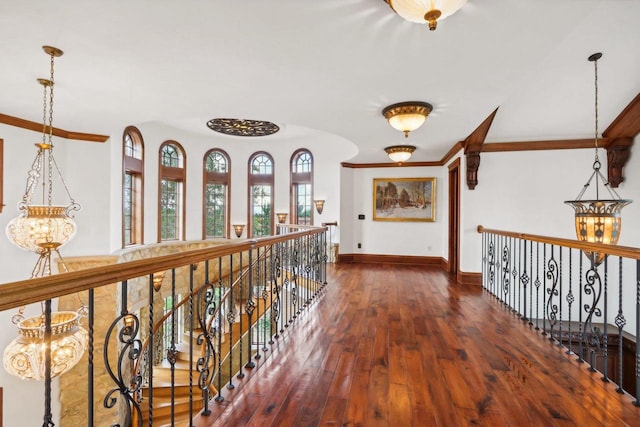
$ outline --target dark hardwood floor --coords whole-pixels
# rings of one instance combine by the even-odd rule
[[[236,390],[226,391],[227,397],[222,404],[211,403],[212,415],[197,417],[195,426],[433,426],[640,426],[640,408],[634,406],[631,396],[616,394],[614,384],[602,382],[600,374],[590,372],[572,356],[521,321],[480,288],[454,284],[441,270],[389,265],[339,264],[330,266],[328,285],[322,295],[274,345],[273,354],[243,380],[235,380]]]

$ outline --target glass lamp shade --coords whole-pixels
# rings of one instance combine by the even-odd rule
[[[629,200],[620,199],[618,200],[577,200],[564,202],[573,207],[575,212],[575,223],[577,240],[593,243],[600,243],[616,245],[619,239],[621,228],[621,219],[620,214],[623,207],[632,202]],[[585,255],[597,266],[601,263],[606,255],[602,254],[585,251]]]
[[[424,24],[429,20],[425,17],[427,13],[433,10],[437,10],[441,13],[434,18],[440,20],[446,18],[454,13],[464,6],[467,0],[389,0],[389,3],[395,12],[407,21]]]
[[[40,315],[22,320],[18,325],[19,336],[10,343],[5,349],[3,359],[5,371],[22,379],[37,380],[45,380],[45,366],[47,346],[44,340],[44,316]],[[70,370],[82,357],[87,347],[88,333],[79,324],[79,314],[71,311],[52,312],[51,319],[51,376],[56,377]]]
[[[404,132],[406,138],[410,132],[417,129],[425,122],[427,116],[431,113],[433,106],[429,103],[418,101],[408,101],[389,105],[382,110],[383,115],[394,129]]]
[[[386,147],[385,150],[389,158],[393,161],[399,163],[405,162],[409,159],[416,148],[415,146],[405,145],[394,146]]]
[[[288,214],[286,213],[277,213],[276,216],[277,214],[278,223],[282,224],[286,222]]]
[[[407,133],[414,130],[418,128],[423,124],[426,119],[426,116],[416,113],[408,113],[406,114],[400,114],[389,118],[388,120],[389,124],[395,129]]]
[[[63,206],[34,205],[26,207],[26,212],[10,221],[6,228],[6,234],[10,241],[19,247],[37,253],[41,253],[43,249],[43,245],[51,245],[55,247],[59,247],[63,245],[73,238],[76,232],[76,225],[72,218],[67,215],[67,207]]]
[[[239,239],[242,236],[245,226],[244,224],[234,224],[233,227],[236,235]]]

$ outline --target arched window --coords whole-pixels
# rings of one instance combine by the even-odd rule
[[[159,152],[159,170],[158,237],[158,241],[173,240],[184,240],[185,220],[184,222],[185,212],[186,160],[186,156],[183,148],[176,141],[166,141],[161,146]]]
[[[249,194],[249,226],[247,235],[253,237],[273,235],[273,187],[274,183],[273,164],[273,159],[268,153],[262,152],[257,152],[252,155],[249,161],[249,174],[248,178]]]
[[[144,194],[143,189],[144,167],[144,146],[142,136],[139,130],[134,127],[127,127],[124,132],[123,137],[123,172],[122,195],[123,204],[122,209],[122,237],[123,247],[131,245],[143,243],[143,206]]]
[[[290,211],[290,221],[292,224],[313,225],[313,157],[309,151],[305,149],[299,149],[292,155],[290,168],[291,174],[291,183],[290,198],[291,202]]]
[[[218,237],[229,237],[229,226],[228,222],[229,214],[230,174],[230,159],[225,151],[218,149],[212,149],[206,153],[204,157],[203,198],[203,239]]]

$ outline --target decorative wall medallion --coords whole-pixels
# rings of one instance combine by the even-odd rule
[[[242,119],[222,118],[215,118],[207,121],[207,126],[214,131],[228,135],[254,137],[257,136],[265,136],[273,134],[279,131],[281,129],[275,124],[268,121]]]

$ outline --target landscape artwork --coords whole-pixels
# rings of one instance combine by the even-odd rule
[[[435,221],[435,196],[436,178],[373,178],[373,221],[414,221],[431,222]]]

